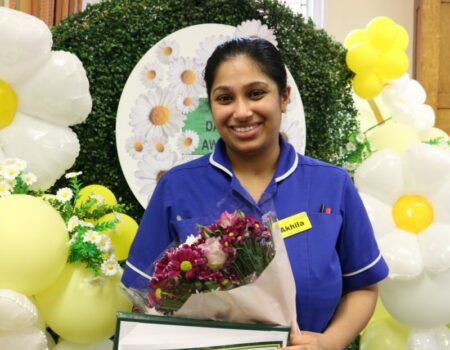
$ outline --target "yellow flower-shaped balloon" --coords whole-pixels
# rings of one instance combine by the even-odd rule
[[[389,277],[380,284],[380,295],[387,310],[400,322],[412,328],[431,329],[450,323],[450,152],[439,147],[421,143],[414,143],[402,155],[389,148],[375,153],[361,164],[355,174],[355,181],[368,211],[380,249],[390,269]]]
[[[19,158],[27,161],[29,170],[37,175],[38,181],[32,188],[48,188],[73,164],[79,152],[79,143],[76,135],[68,126],[83,122],[91,110],[92,104],[87,77],[81,62],[75,55],[62,51],[51,51],[52,43],[51,32],[45,23],[35,17],[4,7],[0,7],[0,160],[4,157]]]

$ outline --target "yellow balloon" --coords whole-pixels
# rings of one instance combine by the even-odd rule
[[[392,209],[392,216],[397,227],[411,233],[420,233],[425,229],[433,222],[434,214],[433,207],[425,198],[419,195],[406,195],[399,198]]]
[[[407,49],[409,42],[409,35],[405,28],[402,26],[397,24],[397,28],[398,32],[397,31],[397,36],[392,46],[392,48],[401,49],[399,50],[404,51]]]
[[[113,192],[106,187],[101,185],[93,184],[84,187],[80,190],[79,194],[80,198],[75,202],[75,207],[79,207],[85,202],[91,199],[93,196],[100,199],[100,204],[110,205],[111,206],[117,204],[116,198]],[[95,204],[90,208],[89,213],[96,209],[99,205]]]
[[[407,340],[410,330],[398,322],[391,318],[384,318],[373,322],[361,335],[360,340],[360,350],[393,350],[406,349]]]
[[[376,17],[367,24],[366,30],[369,43],[375,48],[381,50],[385,50],[392,46],[396,40],[398,32],[398,25],[391,19],[387,17]]]
[[[116,226],[112,229],[102,232],[103,233],[108,235],[111,239],[112,244],[115,248],[116,259],[120,261],[121,260],[125,260],[128,256],[129,250],[135,236],[138,228],[138,224],[134,219],[129,216],[125,214],[117,213],[119,214],[107,214],[100,218],[97,223],[99,223],[107,221],[111,221],[115,219],[115,215],[119,215],[120,219],[123,223],[116,223]]]
[[[380,93],[383,88],[383,81],[379,77],[379,76],[372,72],[367,72],[369,73],[364,73],[358,74],[353,78],[352,83],[353,88],[356,94],[360,97],[364,99],[372,99],[376,97]]]
[[[376,64],[376,72],[382,77],[386,79],[394,79],[398,78],[402,76],[407,72],[409,64],[408,57],[404,52],[399,49],[393,49],[383,52],[379,55],[378,60]]]
[[[344,48],[348,49],[349,48],[354,44],[360,42],[365,42],[367,39],[366,31],[363,29],[357,29],[352,31],[345,37],[344,44],[343,43]]]
[[[123,291],[119,288],[120,284],[121,272],[111,277],[106,277],[103,284],[92,283],[93,275],[92,271],[86,268],[80,263],[66,265],[60,276],[49,288],[35,296],[37,308],[48,326],[64,339],[75,343],[86,344],[93,343],[112,336],[115,330],[116,316],[116,311],[131,311],[131,303]]]
[[[17,96],[14,91],[12,87],[6,82],[0,79],[0,129],[1,129],[9,125],[13,120],[16,113],[18,102]]]
[[[26,295],[32,295],[45,289],[55,281],[65,266],[68,255],[68,249],[66,245],[69,239],[68,231],[64,222],[59,213],[43,199],[27,195],[17,194],[0,198],[0,289],[12,289]]]
[[[374,69],[377,62],[378,55],[375,49],[370,45],[364,42],[360,42],[351,46],[348,51],[346,55],[346,62],[348,66],[353,72],[358,73],[364,73]]]
[[[408,125],[396,122],[391,119],[369,132],[367,136],[370,143],[375,146],[378,151],[385,148],[389,148],[393,149],[401,154],[404,152],[407,147],[413,143],[420,142],[419,132],[413,127]]]

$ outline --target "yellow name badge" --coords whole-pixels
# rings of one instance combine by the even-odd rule
[[[278,225],[281,231],[283,239],[312,228],[312,226],[306,212],[302,212],[286,218],[278,221],[273,225]]]

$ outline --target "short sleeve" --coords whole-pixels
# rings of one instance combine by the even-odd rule
[[[140,223],[137,233],[131,246],[122,278],[123,284],[127,287],[140,288],[144,288],[148,287],[151,274],[153,270],[153,263],[169,245],[174,239],[174,234],[171,228],[170,221],[171,202],[170,193],[167,182],[166,183],[163,177],[156,187],[151,198],[148,206]]]
[[[341,213],[343,218],[343,223],[337,247],[337,249],[340,259],[343,278],[343,286],[344,292],[358,289],[378,282],[385,278],[388,274],[388,268],[381,254],[374,236],[373,230],[368,216],[363,203],[350,177],[346,175],[342,197]]]

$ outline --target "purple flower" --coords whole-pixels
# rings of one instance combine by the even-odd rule
[[[194,279],[199,269],[202,265],[206,265],[207,260],[203,255],[201,250],[197,248],[185,244],[180,247],[171,251],[168,257],[169,258],[169,262],[167,266],[168,272],[168,277],[173,278],[177,277],[182,274],[188,279]]]

